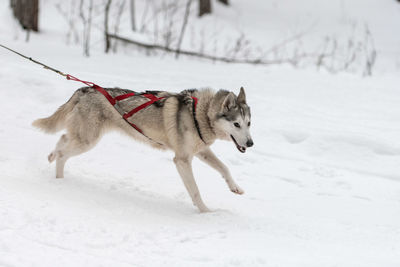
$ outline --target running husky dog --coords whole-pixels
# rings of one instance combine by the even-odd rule
[[[225,90],[213,91],[209,89],[195,90],[186,90],[176,94],[162,91],[149,91],[139,94],[129,90],[114,88],[101,88],[102,92],[94,87],[84,87],[77,90],[68,101],[49,117],[35,120],[32,125],[48,133],[54,133],[65,128],[67,133],[62,135],[55,148],[48,157],[49,162],[56,160],[56,177],[61,179],[64,175],[64,165],[69,158],[85,152],[94,147],[104,133],[110,130],[116,129],[138,140],[160,149],[169,149],[175,152],[174,162],[193,203],[202,212],[210,211],[203,202],[194,178],[191,163],[194,155],[219,172],[225,180],[230,190],[237,194],[245,193],[234,181],[228,169],[215,155],[209,147],[216,139],[231,140],[240,152],[244,153],[247,147],[254,146],[249,131],[251,115],[249,107],[246,103],[245,91],[242,87],[238,96],[231,92]],[[129,113],[136,113],[132,116],[125,116]]]

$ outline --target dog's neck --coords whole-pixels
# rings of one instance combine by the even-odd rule
[[[196,115],[198,123],[201,136],[206,145],[210,145],[211,144],[218,138],[217,134],[211,124],[211,121],[208,115],[208,113],[212,99],[213,99],[214,93],[210,90],[200,90],[202,91],[198,91],[198,98],[199,100],[196,109]]]

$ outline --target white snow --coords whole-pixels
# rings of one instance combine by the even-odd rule
[[[81,47],[63,45],[63,32],[43,23],[44,33],[31,36],[31,41],[25,44],[22,33],[16,40],[12,30],[3,25],[13,25],[7,3],[1,3],[0,42],[43,62],[83,79],[93,81],[103,86],[116,86],[137,90],[156,89],[178,91],[188,88],[207,86],[237,91],[240,86],[245,86],[252,111],[252,133],[255,146],[242,155],[230,142],[217,142],[213,147],[214,152],[228,165],[236,181],[246,191],[242,197],[232,194],[217,173],[197,160],[194,161],[194,171],[204,202],[214,211],[201,215],[191,203],[172,161],[173,153],[156,151],[117,133],[106,135],[94,149],[67,162],[65,179],[55,179],[55,166],[48,164],[47,157],[60,135],[46,135],[31,127],[31,122],[37,118],[47,116],[68,99],[81,84],[66,80],[4,50],[0,50],[0,210],[0,266],[274,266],[291,267],[329,266],[400,267],[400,79],[398,70],[388,68],[366,79],[356,75],[319,73],[311,69],[302,70],[284,66],[266,68],[241,65],[213,64],[209,62],[183,58],[178,61],[168,57],[147,57],[137,53],[104,55],[101,49],[94,49],[92,58],[83,58]],[[397,2],[382,4],[382,14],[372,19],[382,23],[376,25],[382,47],[397,48],[392,63],[399,59],[399,35],[383,34],[384,18],[400,27],[400,14]],[[374,5],[365,12],[379,13],[378,1],[368,0]],[[258,1],[250,1],[247,10],[256,10]],[[323,6],[333,2],[335,6],[342,2],[350,6],[350,1],[325,1]],[[243,17],[246,10],[243,0],[241,4]],[[282,0],[274,4],[284,9]],[[309,6],[317,1],[307,0]]]

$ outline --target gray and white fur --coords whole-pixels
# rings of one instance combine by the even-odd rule
[[[104,134],[111,130],[118,130],[140,141],[160,149],[169,149],[175,152],[174,162],[193,203],[202,212],[210,211],[203,202],[193,175],[192,160],[195,156],[219,172],[225,180],[230,190],[237,194],[243,194],[244,192],[233,179],[228,169],[216,156],[210,148],[216,139],[231,140],[240,152],[244,153],[248,147],[254,146],[249,132],[251,116],[249,107],[246,102],[245,90],[241,88],[238,97],[232,92],[224,90],[214,91],[210,89],[194,90],[185,90],[178,94],[161,91],[152,92],[156,97],[165,97],[133,115],[128,120],[141,128],[146,136],[142,135],[124,120],[121,115],[100,92],[90,87],[85,87],[77,90],[67,102],[58,108],[54,114],[47,118],[37,119],[32,125],[48,133],[54,133],[61,130],[66,129],[66,133],[61,136],[55,148],[48,157],[49,162],[56,161],[56,178],[64,178],[64,165],[69,158],[83,153],[93,148]],[[145,97],[135,96],[119,101],[119,108],[126,112],[135,107],[148,101]],[[113,97],[130,92],[128,90],[114,88],[105,90]],[[201,138],[196,127],[192,107],[192,96],[198,98],[195,116],[198,123]]]

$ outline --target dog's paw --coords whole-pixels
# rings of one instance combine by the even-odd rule
[[[200,213],[207,213],[212,211],[208,208],[208,207],[203,204],[201,205],[193,205],[197,207]]]
[[[213,211],[208,208],[206,206],[205,208],[199,209],[200,213],[209,213]]]
[[[238,185],[233,185],[235,186],[231,186],[230,189],[233,193],[241,195],[244,194],[244,190],[239,187]]]
[[[56,156],[54,152],[53,152],[48,155],[48,159],[49,163],[53,162],[55,160]]]

